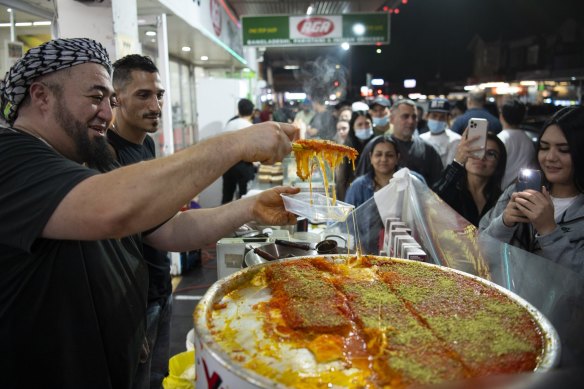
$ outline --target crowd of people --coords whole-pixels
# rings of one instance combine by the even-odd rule
[[[311,127],[311,121],[298,124],[310,129],[310,137],[328,139],[354,147],[359,153],[354,172],[349,163],[342,165],[336,173],[336,188],[338,198],[356,206],[361,205],[387,184],[399,168],[407,167],[413,176],[422,181],[456,212],[478,228],[481,234],[488,234],[504,242],[515,245],[564,265],[579,273],[584,271],[584,243],[581,225],[584,210],[583,157],[577,151],[584,146],[584,107],[576,106],[560,109],[542,127],[537,141],[521,128],[527,116],[527,105],[515,98],[506,99],[497,107],[487,103],[485,91],[478,90],[469,92],[466,106],[459,101],[452,102],[444,98],[433,99],[423,107],[408,99],[392,102],[381,95],[368,102],[340,103],[330,115],[337,118],[337,137],[319,136],[320,132]],[[517,177],[522,169],[536,169],[543,178],[540,186],[528,189],[517,186]],[[485,144],[478,144],[479,135],[470,135],[468,125],[470,118],[485,118],[488,131]],[[348,122],[337,114],[350,110],[352,114]]]
[[[355,172],[346,165],[339,166],[337,185],[339,198],[359,206],[388,183],[399,168],[406,167],[483,233],[538,254],[582,274],[584,268],[584,156],[577,151],[584,147],[584,107],[569,107],[556,112],[544,125],[534,146],[519,127],[525,115],[525,106],[515,99],[502,104],[498,118],[486,110],[484,92],[470,93],[467,110],[453,120],[453,112],[461,107],[444,99],[431,100],[422,118],[415,102],[378,97],[369,103],[342,104],[333,112],[321,101],[306,101],[294,119],[283,114],[281,122],[273,122],[265,108],[258,112],[250,100],[241,99],[237,114],[222,133],[168,157],[157,158],[150,134],[159,129],[165,90],[154,62],[146,56],[128,55],[112,64],[103,45],[90,39],[55,39],[30,50],[10,68],[0,86],[0,108],[7,125],[0,127],[0,307],[0,345],[2,382],[8,387],[21,386],[23,378],[30,387],[160,388],[162,378],[167,374],[169,321],[172,305],[169,264],[165,251],[190,251],[222,238],[251,219],[267,225],[295,224],[297,217],[284,209],[280,193],[298,194],[298,188],[280,187],[232,201],[238,175],[228,176],[234,166],[278,162],[291,153],[291,142],[300,137],[328,139],[356,148],[360,153]],[[179,210],[217,178],[228,175],[222,205],[211,209]],[[541,170],[542,185],[531,189],[520,189],[513,179],[524,166]],[[477,137],[469,136],[466,124],[471,117],[487,118],[490,131],[485,145],[476,145]]]
[[[575,233],[576,227],[566,227],[571,223],[576,226],[583,209],[582,167],[581,158],[576,151],[583,146],[584,125],[581,121],[584,108],[579,106],[558,110],[543,126],[536,141],[522,127],[527,115],[527,105],[515,98],[507,98],[498,106],[488,102],[484,90],[470,91],[466,100],[450,101],[444,98],[436,98],[423,105],[407,99],[392,101],[382,95],[368,101],[342,102],[326,112],[321,103],[303,102],[302,109],[292,121],[301,128],[301,134],[309,138],[327,139],[353,147],[360,153],[354,171],[349,163],[342,164],[335,173],[336,194],[338,198],[357,206],[371,198],[376,191],[387,185],[397,168],[406,167],[463,217],[485,233],[551,258],[551,248],[568,253],[563,261],[580,273],[584,260],[577,261],[574,252],[584,256],[581,233]],[[515,186],[519,172],[527,168],[539,170],[544,178],[541,188],[524,190]],[[485,145],[477,145],[478,136],[470,136],[467,129],[470,118],[486,118],[488,132]],[[327,120],[313,121],[318,115],[326,116]],[[322,129],[329,122],[330,128]],[[476,157],[478,151],[483,157]]]

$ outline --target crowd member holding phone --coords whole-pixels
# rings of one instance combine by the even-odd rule
[[[470,129],[467,127],[457,147],[454,159],[445,169],[440,179],[432,188],[438,195],[458,213],[474,225],[478,226],[480,218],[495,205],[501,193],[501,184],[505,169],[507,157],[504,145],[495,134],[485,132],[485,138],[478,134],[471,136],[467,136]]]
[[[480,222],[480,231],[504,242],[509,243],[546,258],[582,274],[584,270],[584,156],[581,151],[584,147],[584,107],[567,107],[557,112],[544,126],[537,143],[537,160],[542,173],[543,185],[539,184],[539,190],[530,189],[520,190],[525,181],[527,186],[530,180],[537,179],[537,174],[531,174],[527,177],[519,177],[520,183],[510,186],[501,196],[496,205]]]

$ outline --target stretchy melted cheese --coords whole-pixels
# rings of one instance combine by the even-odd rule
[[[334,179],[334,174],[335,170],[342,162],[346,156],[351,161],[354,169],[354,163],[358,153],[354,148],[338,144],[331,141],[323,140],[307,140],[306,139],[296,141],[293,150],[297,164],[297,176],[303,180],[309,180],[312,191],[311,180],[314,159],[316,159],[323,177],[325,192],[328,198],[328,189],[329,185],[326,170],[326,164],[330,167]],[[336,192],[333,185],[333,206],[336,201]]]
[[[534,371],[542,354],[544,339],[539,327],[527,310],[499,291],[474,279],[415,262],[397,261],[365,256],[334,264],[323,258],[273,263],[258,270],[251,282],[225,295],[206,319],[216,341],[236,363],[286,386],[298,388],[402,388],[414,385],[436,384],[461,379],[506,373]]]

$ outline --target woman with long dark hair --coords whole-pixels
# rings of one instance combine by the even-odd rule
[[[348,189],[345,198],[345,202],[355,205],[357,207],[372,197],[374,193],[388,184],[393,175],[399,168],[398,166],[399,154],[395,141],[389,137],[381,135],[371,140],[372,144],[370,155],[370,163],[366,173],[356,178]]]
[[[504,175],[507,157],[505,147],[501,140],[494,134],[488,132],[484,158],[477,158],[472,155],[477,149],[473,142],[474,138],[466,138],[466,130],[457,148],[454,160],[447,166],[438,182],[432,188],[440,197],[462,216],[477,227],[481,217],[495,205],[501,193],[501,183]]]
[[[584,272],[584,155],[581,151],[584,147],[584,107],[568,107],[560,110],[545,124],[537,142],[537,159],[545,181],[539,190],[527,189],[522,191],[515,185],[511,185],[499,199],[496,205],[480,222],[481,233],[487,234],[497,239],[514,245],[563,265],[579,273]]]
[[[345,144],[357,150],[360,153],[355,161],[354,166],[357,166],[361,157],[361,153],[366,144],[375,136],[373,130],[373,119],[367,111],[354,111],[350,121],[350,126],[348,135]],[[336,193],[339,200],[344,200],[347,189],[355,177],[353,164],[346,160],[339,167],[335,174]]]

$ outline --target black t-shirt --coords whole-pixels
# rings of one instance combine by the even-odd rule
[[[172,286],[170,272],[171,263],[165,251],[158,250],[144,243],[143,246],[144,258],[148,265],[149,282],[148,295],[148,303],[158,302],[163,303],[172,292]],[[108,140],[116,152],[118,162],[122,165],[128,165],[142,161],[155,158],[155,145],[153,140],[150,136],[146,136],[142,145],[131,142],[123,138],[112,130],[108,130],[107,134]]]
[[[116,152],[116,156],[119,163],[124,166],[147,160],[153,159],[156,157],[155,150],[155,145],[153,140],[150,136],[146,136],[143,144],[142,145],[131,142],[123,138],[115,132],[108,129],[107,134],[108,142],[113,146]]]
[[[489,210],[495,206],[501,194],[499,189],[488,190],[486,196],[486,203],[480,213],[471,193],[467,188],[466,179],[466,172],[465,167],[455,162],[451,162],[445,169],[440,179],[432,188],[439,196],[459,214],[474,225],[478,227],[480,220]]]
[[[129,388],[136,371],[145,328],[147,269],[142,259],[140,235],[119,239],[92,241],[57,240],[41,238],[41,233],[53,212],[70,190],[83,180],[99,173],[63,157],[49,146],[32,136],[0,128],[0,255],[0,380],[2,387],[85,388]]]

